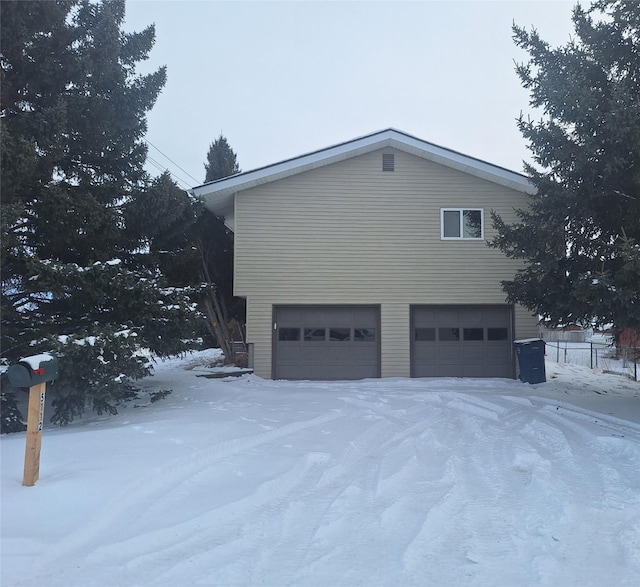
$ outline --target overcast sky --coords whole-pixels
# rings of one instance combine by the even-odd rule
[[[440,145],[519,172],[529,153],[514,121],[521,111],[529,113],[529,97],[514,73],[514,61],[523,62],[528,55],[513,45],[511,22],[529,28],[533,26],[554,46],[567,43],[573,30],[570,19],[573,1],[467,1],[307,2],[183,0],[128,0],[126,30],[140,30],[155,22],[156,44],[148,61],[139,66],[142,73],[166,64],[168,81],[148,119],[149,154],[162,168],[168,168],[185,189],[204,182],[204,163],[209,145],[222,132],[236,152],[241,168],[245,171],[391,127]],[[156,176],[159,172],[153,165],[148,168]]]

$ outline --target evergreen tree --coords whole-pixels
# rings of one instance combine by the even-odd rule
[[[245,306],[243,300],[233,297],[233,233],[225,226],[224,221],[209,211],[204,209],[195,230],[195,242],[200,255],[201,275],[208,288],[203,304],[207,327],[211,335],[223,351],[226,363],[236,363],[233,341],[235,337],[231,324],[232,320],[243,332],[245,319]],[[221,135],[210,145],[205,166],[206,173],[205,182],[221,179],[241,172],[236,154],[224,136]]]
[[[535,30],[527,31],[514,25],[515,44],[529,52],[530,62],[517,66],[516,71],[523,84],[531,93],[530,105],[543,110],[543,119],[534,121],[520,117],[518,123],[533,155],[534,164],[526,164],[526,170],[537,190],[528,209],[518,211],[518,222],[508,225],[497,215],[492,215],[499,234],[491,243],[512,258],[524,260],[524,266],[511,281],[502,282],[510,302],[517,302],[555,324],[575,322],[601,324],[613,323],[618,329],[640,326],[640,8],[635,0],[600,0],[585,10],[579,4],[572,10],[576,39],[556,49],[541,39]]]
[[[203,315],[202,323],[212,338],[222,349],[227,363],[235,363],[235,355],[233,347],[234,333],[229,326],[232,321],[244,325],[244,301],[233,296],[233,234],[220,219],[204,207],[201,201],[194,199],[174,182],[169,173],[165,172],[153,181],[133,202],[127,213],[127,224],[135,235],[142,235],[141,247],[148,251],[147,257],[151,264],[159,267],[163,275],[173,284],[193,288],[193,296],[198,302]]]
[[[146,118],[166,80],[165,68],[141,77],[135,74],[136,63],[147,58],[156,38],[153,25],[138,33],[124,33],[121,29],[125,12],[125,1],[47,0],[30,2],[3,1],[0,5],[2,176],[2,358],[6,363],[47,350],[60,356],[60,377],[50,388],[54,396],[54,422],[65,423],[82,413],[87,405],[98,412],[114,413],[118,403],[135,393],[134,381],[149,372],[149,362],[139,351],[144,348],[161,357],[188,349],[195,316],[191,289],[170,283],[161,271],[161,264],[153,245],[160,231],[176,222],[170,200],[156,207],[155,226],[138,222],[147,189],[155,189],[144,171]],[[3,404],[12,404],[3,380]]]
[[[236,155],[224,136],[221,133],[220,136],[210,145],[205,166],[206,173],[205,182],[209,182],[236,174],[241,171],[238,165]]]
[[[126,226],[131,239],[138,239],[138,249],[144,251],[139,260],[151,269],[157,266],[169,282],[175,286],[196,286],[201,283],[200,276],[200,261],[193,235],[198,219],[203,213],[202,203],[180,188],[172,178],[169,172],[165,171],[142,189],[125,207]]]
[[[194,241],[199,254],[200,266],[200,274],[206,289],[202,302],[203,312],[206,317],[206,325],[209,333],[222,350],[226,364],[237,364],[234,342],[239,337],[244,339],[245,308],[244,300],[233,296],[233,234],[221,219],[205,208],[202,212],[194,231]]]

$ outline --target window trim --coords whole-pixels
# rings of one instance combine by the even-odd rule
[[[441,240],[454,240],[477,241],[484,240],[484,230],[485,226],[484,215],[484,208],[440,208]],[[481,233],[479,237],[467,237],[463,236],[464,232],[464,227],[463,220],[465,211],[479,211],[481,215]],[[460,223],[459,227],[461,236],[445,236],[444,231],[445,227],[444,222],[444,218],[445,212],[459,212]]]

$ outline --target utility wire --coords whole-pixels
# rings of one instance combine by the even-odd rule
[[[158,171],[163,172],[167,172],[173,176],[170,171],[153,158],[147,155],[146,162],[150,164],[158,170]],[[181,181],[179,178],[175,177],[176,181]]]
[[[188,191],[190,187],[187,182],[186,182],[181,178],[173,173],[167,168],[165,167],[159,162],[147,154],[147,161],[153,165],[157,169],[162,172],[167,171],[178,183],[182,184],[183,188]]]
[[[145,138],[145,142],[155,149],[162,155],[167,159],[174,165],[183,172],[197,183],[200,183],[198,179],[195,178],[171,159],[171,158],[164,153],[147,139]]]

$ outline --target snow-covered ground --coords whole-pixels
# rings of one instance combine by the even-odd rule
[[[584,343],[576,342],[562,342],[552,341],[546,343],[546,361],[572,364],[591,367],[601,371],[624,374],[632,378],[636,376],[640,378],[640,369],[634,368],[634,364],[631,359],[632,353],[631,348],[626,351],[627,357],[624,350],[617,356],[610,337],[600,336],[595,336],[590,340]]]
[[[586,585],[599,586],[640,585],[640,385],[621,376],[594,372],[576,365],[548,363],[548,384],[530,385],[508,380],[431,380],[387,379],[332,383],[265,381],[249,374],[239,378],[209,379],[196,376],[204,354],[160,364],[145,384],[148,392],[172,388],[168,398],[152,403],[142,399],[111,417],[91,417],[63,429],[46,429],[43,440],[40,480],[33,488],[21,487],[25,434],[1,437],[1,586],[70,587],[287,585],[444,586]]]

